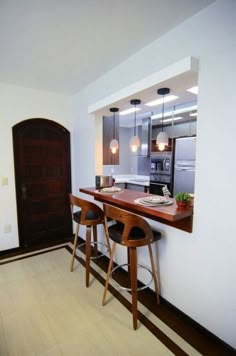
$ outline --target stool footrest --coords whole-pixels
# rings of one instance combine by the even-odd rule
[[[149,272],[149,273],[151,277],[150,281],[141,287],[137,288],[137,291],[140,291],[145,289],[149,287],[152,282],[154,278],[153,279],[153,274],[151,270],[147,266],[140,264],[138,264],[137,267],[140,268],[144,269]],[[127,263],[116,266],[112,269],[110,275],[118,269],[123,267],[125,266],[129,266],[129,264]],[[118,283],[120,287],[120,289],[128,291],[132,291],[133,290],[129,287],[125,287],[121,285]]]
[[[90,259],[93,260],[103,257],[109,250],[107,245],[105,243],[99,242],[93,242],[92,240],[91,245],[93,248],[93,245],[98,245],[106,247],[106,251],[102,252],[98,251],[99,253],[99,255],[97,256],[91,256]],[[81,247],[86,245],[86,242],[79,244],[76,248],[76,249],[80,249]]]

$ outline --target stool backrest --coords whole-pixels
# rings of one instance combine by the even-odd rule
[[[74,208],[77,207],[81,209],[81,213],[80,222],[83,225],[89,225],[87,226],[96,225],[104,222],[104,215],[103,211],[100,207],[93,203],[89,201],[82,199],[71,194],[69,194],[69,197],[71,209],[72,219],[73,219],[74,212]],[[89,216],[89,212],[93,212],[95,216],[96,217],[92,220],[86,218]]]
[[[111,205],[105,204],[104,203],[103,207],[105,218],[105,227],[108,234],[107,219],[108,217],[124,225],[121,235],[121,244],[128,247],[137,247],[147,245],[152,243],[154,239],[153,238],[153,233],[150,226],[145,219],[142,218],[142,217]],[[142,234],[139,233],[141,229]]]

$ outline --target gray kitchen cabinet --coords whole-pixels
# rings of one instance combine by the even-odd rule
[[[149,188],[148,186],[140,185],[132,183],[127,182],[125,183],[115,183],[115,186],[120,188],[123,189],[128,189],[144,192],[149,192]]]
[[[147,188],[150,188],[142,185],[139,185],[131,183],[127,183],[127,184],[126,188],[129,189],[131,189],[137,191],[146,192]]]
[[[123,189],[125,188],[125,184],[127,183],[115,183],[115,186],[120,188]]]

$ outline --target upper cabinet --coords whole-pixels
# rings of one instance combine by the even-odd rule
[[[119,165],[119,148],[115,154],[112,153],[110,147],[110,143],[113,138],[114,138],[114,134],[119,143],[119,119],[118,115],[115,119],[115,128],[114,125],[113,117],[105,117],[104,115],[103,120],[103,165]]]
[[[196,136],[197,132],[196,127],[197,129],[197,116],[191,116],[192,111],[187,111],[183,113],[179,117],[179,113],[177,119],[175,122],[176,117],[173,117],[171,122],[168,123],[163,126],[163,131],[165,131],[168,136],[169,140],[168,141],[168,146],[165,147],[165,151],[172,151],[173,147],[173,140],[174,138],[190,136],[190,137],[195,136]],[[153,152],[158,152],[158,148],[156,144],[156,138],[158,134],[162,131],[162,126],[159,122],[159,124],[156,124],[152,125],[152,129],[151,150]]]
[[[139,150],[139,155],[144,156],[149,156],[150,154],[150,141],[151,123],[151,118],[149,117],[147,118],[143,118],[142,120],[142,124],[140,128],[140,140],[141,142]]]

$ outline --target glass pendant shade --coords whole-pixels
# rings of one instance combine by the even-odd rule
[[[157,136],[156,141],[156,145],[157,145],[159,150],[162,151],[165,149],[165,146],[168,146],[168,137],[167,133],[163,131],[163,127],[164,113],[164,96],[168,94],[169,94],[170,90],[169,88],[159,88],[157,92],[158,94],[163,96],[162,107],[162,121],[161,119],[162,125],[162,130]]]
[[[118,141],[116,139],[112,139],[110,143],[110,146],[109,146],[111,150],[112,153],[115,154],[119,147]]]
[[[168,146],[168,136],[166,132],[161,132],[157,135],[156,142],[156,143],[160,151],[163,151],[165,148],[165,146]]]
[[[136,105],[139,105],[141,102],[142,101],[138,99],[134,99],[130,101],[130,104],[135,106],[134,117],[134,134],[131,138],[129,144],[130,148],[132,152],[137,152],[137,151],[140,146],[140,140],[138,136],[136,134]]]
[[[119,109],[117,108],[110,108],[110,110],[113,114],[113,138],[110,142],[109,148],[111,149],[112,154],[116,154],[116,153],[119,148],[119,144],[116,138],[115,137],[115,113],[119,111]]]
[[[138,136],[132,136],[130,140],[129,146],[130,146],[132,152],[136,152],[137,150],[140,146],[140,140]]]

